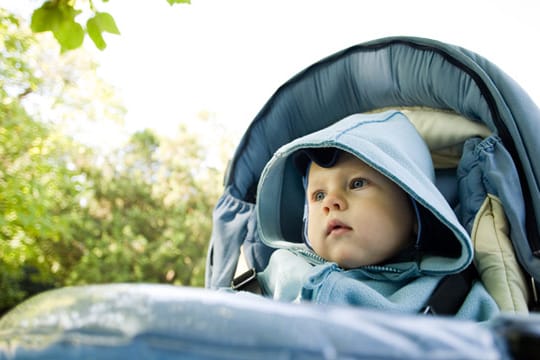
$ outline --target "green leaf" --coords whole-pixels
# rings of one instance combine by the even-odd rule
[[[62,12],[59,8],[55,6],[50,2],[45,2],[42,6],[34,11],[31,18],[31,29],[33,32],[37,32],[52,31],[62,20]]]
[[[106,48],[106,44],[103,38],[102,34],[100,30],[95,22],[91,21],[93,19],[89,19],[87,22],[87,32],[90,38],[91,38],[95,45],[99,50],[103,50]]]
[[[81,46],[84,38],[84,31],[81,25],[75,21],[75,17],[81,12],[64,3],[55,3],[48,1],[32,13],[31,26],[32,31],[37,32],[52,31],[55,37],[61,46],[61,51],[63,52],[77,48]]]
[[[113,17],[109,14],[104,12],[97,12],[94,17],[90,18],[87,22],[87,31],[89,36],[100,51],[106,48],[106,44],[101,33],[106,32],[114,34],[120,34]]]
[[[97,12],[94,17],[88,20],[88,22],[95,23],[102,32],[106,32],[119,35],[120,33],[117,27],[113,17],[108,13],[104,12]]]
[[[83,42],[84,38],[84,31],[81,25],[73,20],[68,20],[64,19],[58,26],[53,29],[53,33],[58,42],[60,43],[62,52],[75,49],[81,46]]]
[[[170,5],[179,4],[183,3],[186,4],[190,4],[190,0],[167,0]]]

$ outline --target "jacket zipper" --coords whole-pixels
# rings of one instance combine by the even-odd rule
[[[319,265],[329,262],[317,254],[310,250],[304,249],[297,249],[297,253],[307,258],[309,262],[315,265]],[[387,266],[375,265],[366,265],[361,267],[356,268],[353,270],[362,270],[380,272],[402,273],[402,270]]]

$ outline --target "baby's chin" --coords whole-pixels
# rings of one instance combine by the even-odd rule
[[[329,261],[337,263],[340,267],[346,270],[357,268],[364,266],[370,265],[374,263],[373,259],[367,259],[360,257],[355,258],[351,258],[349,254],[344,254],[340,256],[335,255],[331,257],[334,259]]]
[[[352,249],[347,247],[339,248],[339,247],[334,249],[334,251],[328,256],[333,260],[329,260],[337,264],[342,268],[346,270],[368,266],[383,263],[387,258],[387,256],[383,256],[383,254],[378,254],[371,250],[362,249],[356,248]]]
[[[335,263],[344,270],[352,269],[374,264],[384,260],[381,258],[380,254],[376,254],[372,251],[358,246],[351,246],[351,241],[342,241],[320,242],[315,241],[313,244],[313,249],[316,253],[327,261]]]

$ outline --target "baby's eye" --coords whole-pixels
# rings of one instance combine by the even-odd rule
[[[316,201],[322,201],[325,197],[325,193],[321,191],[318,191],[313,194],[313,199]]]
[[[366,179],[358,178],[353,180],[352,181],[350,185],[351,189],[354,189],[361,188],[367,185],[367,181]]]

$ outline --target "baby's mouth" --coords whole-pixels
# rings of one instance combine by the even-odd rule
[[[341,234],[348,231],[352,230],[352,228],[344,223],[338,220],[332,220],[328,222],[327,227],[327,235],[334,234]]]

